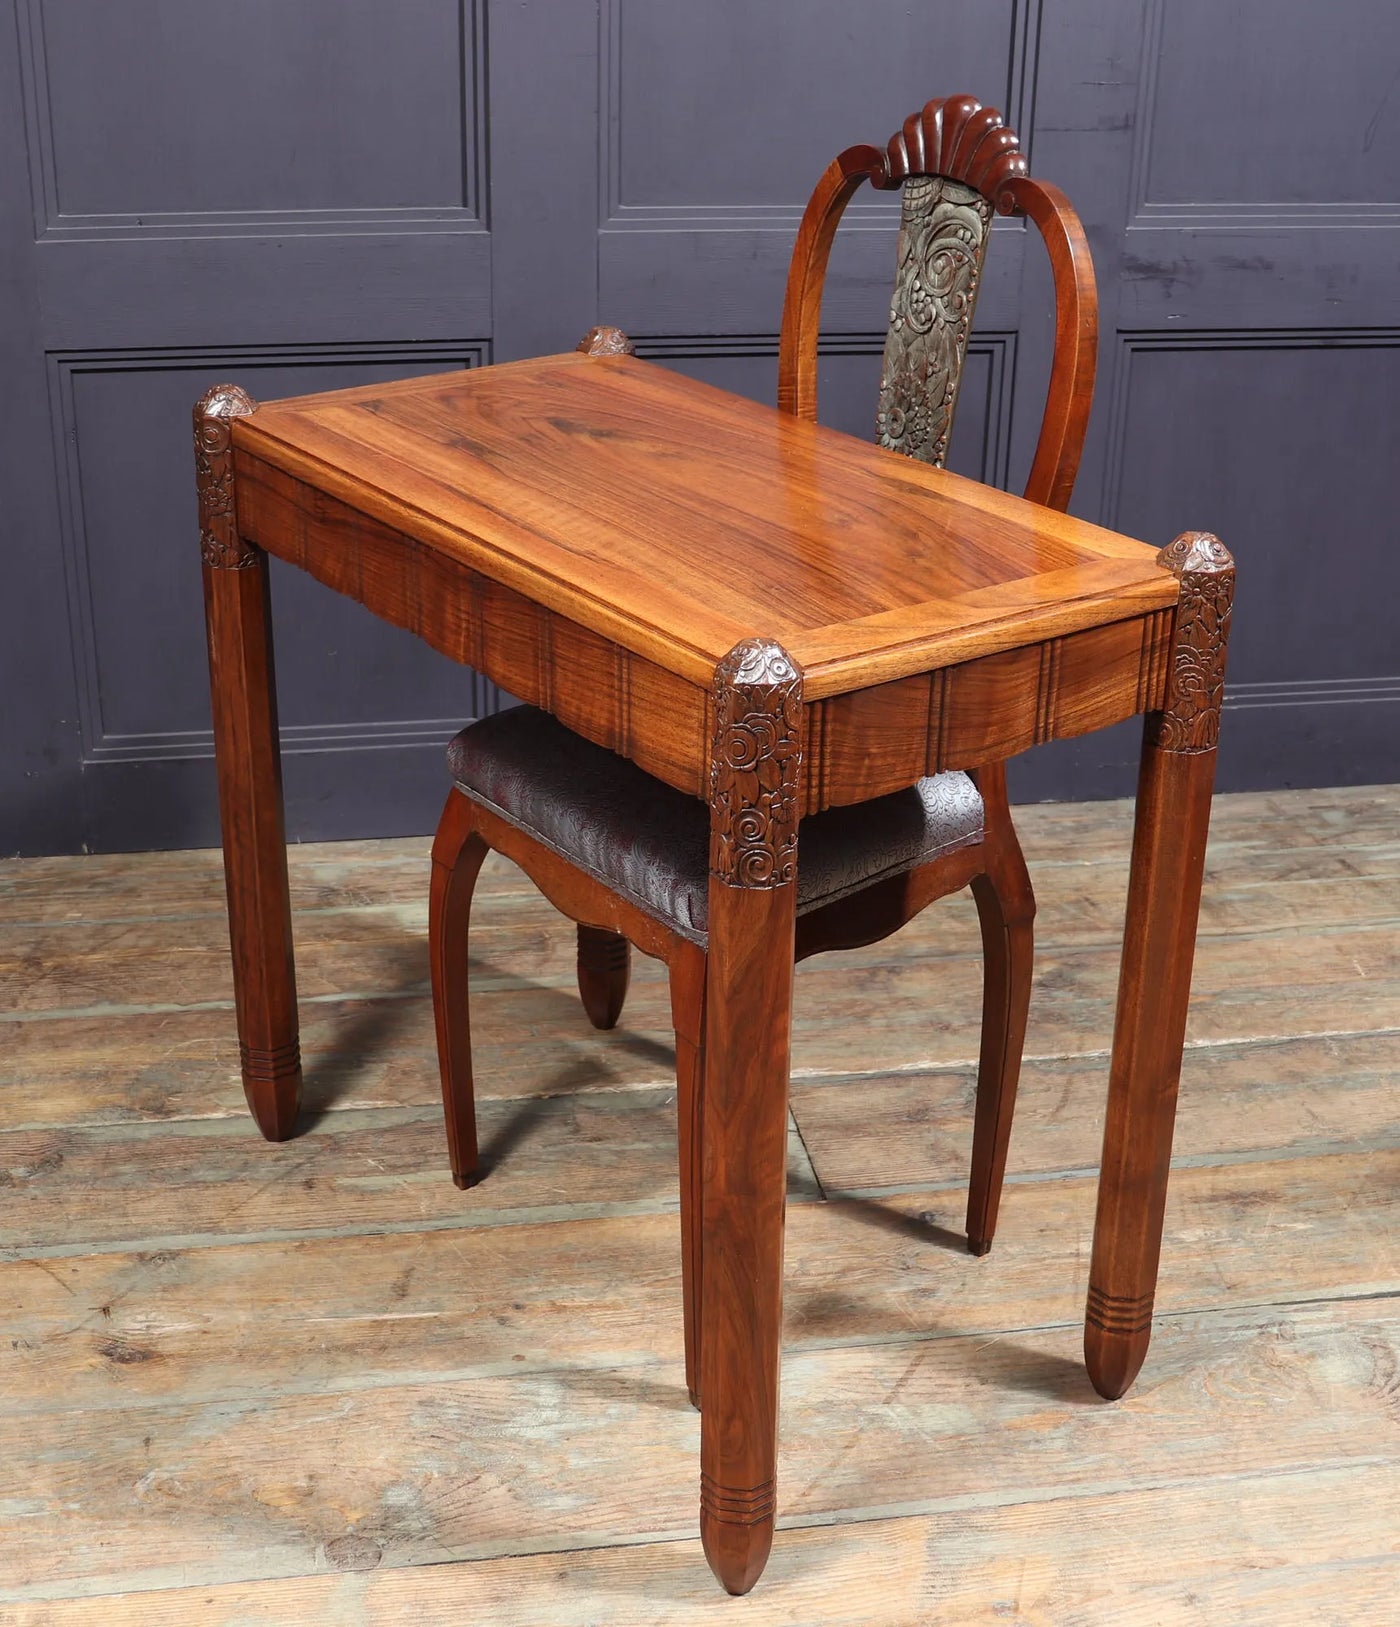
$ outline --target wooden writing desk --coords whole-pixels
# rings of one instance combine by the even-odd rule
[[[1128,1389],[1147,1352],[1205,844],[1234,570],[1216,539],[1190,533],[1159,553],[1142,544],[623,356],[569,355],[255,406],[232,385],[208,392],[195,415],[216,744],[243,1073],[249,1103],[265,1136],[289,1136],[297,1111],[300,1071],[265,554],[287,560],[711,807],[710,966],[704,1115],[701,1530],[712,1568],[730,1590],[744,1591],[763,1569],[773,1532],[789,1042],[800,816],[902,788],[929,772],[999,761],[1032,745],[1147,714],[1085,1338],[1090,1379],[1109,1398]]]

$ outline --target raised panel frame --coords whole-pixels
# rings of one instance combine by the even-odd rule
[[[288,347],[252,347],[174,350],[100,350],[49,353],[50,417],[59,502],[59,529],[75,668],[81,761],[87,765],[151,763],[191,758],[213,758],[213,729],[114,732],[107,729],[102,713],[102,685],[84,509],[80,446],[68,427],[75,422],[71,380],[82,371],[221,370],[234,374],[251,363],[285,366],[347,363],[460,362],[466,367],[489,364],[490,341],[474,340],[443,344],[375,343]],[[284,724],[280,732],[285,753],[427,745],[444,746],[468,719],[457,717]],[[478,674],[472,674],[472,715],[477,718],[499,708],[498,692]]]
[[[681,227],[738,230],[767,229],[795,230],[806,204],[805,196],[783,204],[647,205],[628,204],[621,196],[621,9],[625,0],[599,0],[598,99],[599,153],[599,222],[601,231],[658,231]],[[1019,133],[1023,153],[1031,161],[1041,24],[1045,0],[1011,0],[1005,92],[1000,106],[1007,123]],[[865,190],[848,204],[842,226],[885,230],[898,222],[898,205]],[[861,140],[883,144],[890,131],[852,131],[847,134],[847,144]],[[946,95],[979,87],[941,85],[930,87],[927,96]],[[1024,231],[1024,221],[997,219],[995,231]]]
[[[488,96],[485,0],[458,0],[461,52],[462,120],[461,124],[462,200],[460,206],[288,209],[203,212],[191,211],[86,214],[61,212],[45,37],[44,0],[16,0],[26,151],[37,241],[114,241],[128,238],[298,236],[411,229],[416,233],[488,233],[489,225],[488,143],[487,138]]]
[[[1158,105],[1162,38],[1167,0],[1143,0],[1142,46],[1139,60],[1134,137],[1130,167],[1128,230],[1193,228],[1226,231],[1251,231],[1343,225],[1357,227],[1400,227],[1400,202],[1366,202],[1341,199],[1298,202],[1255,200],[1243,201],[1159,202],[1148,198],[1149,180]]]
[[[1381,329],[1346,329],[1314,331],[1307,329],[1254,330],[1244,329],[1119,331],[1116,341],[1107,429],[1108,442],[1101,502],[1101,524],[1112,530],[1119,530],[1133,356],[1146,352],[1169,353],[1193,350],[1251,350],[1400,349],[1400,327]],[[1400,702],[1399,673],[1358,678],[1237,681],[1227,678],[1223,709],[1236,711]]]

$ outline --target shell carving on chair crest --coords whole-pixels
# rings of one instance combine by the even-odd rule
[[[995,108],[984,106],[972,95],[958,95],[929,101],[919,113],[911,114],[868,173],[872,186],[891,190],[912,175],[938,175],[965,183],[995,203],[1007,182],[1029,172],[1018,137]]]

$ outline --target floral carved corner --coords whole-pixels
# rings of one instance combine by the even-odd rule
[[[610,326],[595,326],[588,331],[576,347],[577,351],[590,356],[631,356],[635,354],[635,347],[629,337],[620,329]]]
[[[256,412],[256,402],[237,385],[219,384],[206,391],[194,408],[194,440],[202,558],[207,565],[221,569],[243,569],[255,564],[258,554],[237,535],[233,484],[232,419]]]
[[[1215,749],[1218,741],[1227,646],[1235,586],[1235,563],[1230,553],[1213,534],[1188,531],[1159,552],[1158,562],[1179,578],[1180,590],[1166,700],[1155,730],[1155,745],[1172,753],[1199,753]]]
[[[802,742],[802,674],[794,662],[777,643],[752,638],[737,645],[716,668],[713,691],[715,724],[711,777],[711,872],[728,885],[749,888],[775,888],[795,882]]]

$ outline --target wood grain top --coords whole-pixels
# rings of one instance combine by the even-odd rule
[[[236,454],[261,459],[698,684],[708,684],[716,664],[741,638],[762,636],[779,640],[805,670],[805,695],[813,700],[1175,604],[1177,581],[1143,544],[635,359],[569,354],[269,403],[233,426]]]

